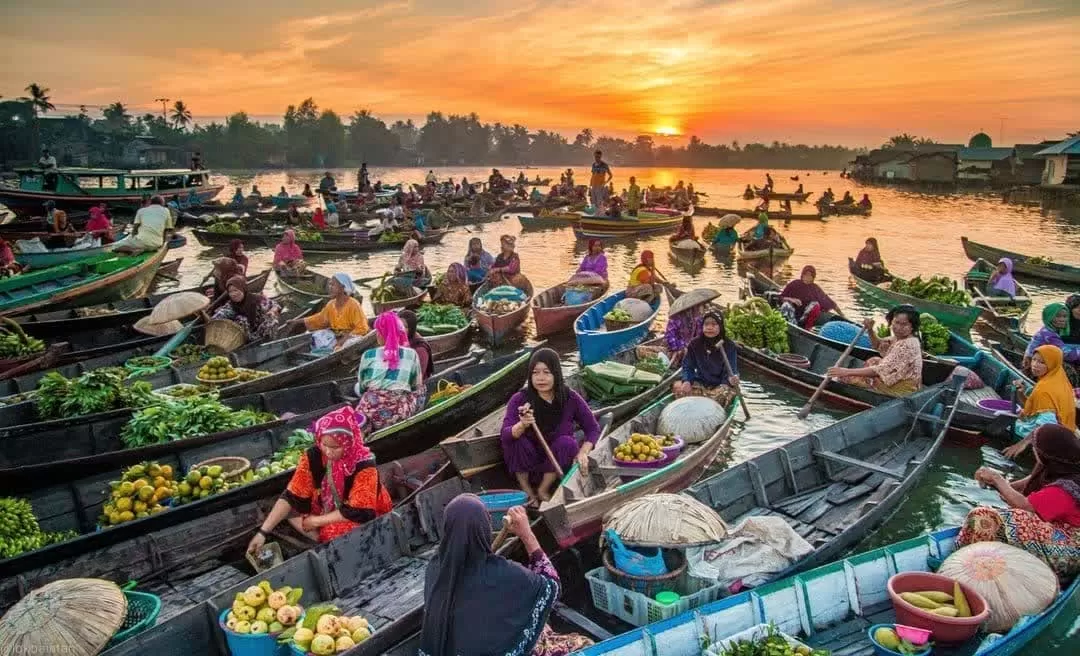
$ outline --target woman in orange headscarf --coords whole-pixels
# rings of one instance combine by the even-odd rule
[[[626,298],[637,298],[651,303],[660,293],[660,286],[659,282],[664,276],[656,270],[653,252],[649,250],[641,252],[640,262],[631,272],[626,292]]]
[[[1052,345],[1044,345],[1036,349],[1031,361],[1031,370],[1037,381],[1030,394],[1024,394],[1024,381],[1015,380],[1014,385],[1018,391],[1018,400],[1023,403],[1023,408],[1015,425],[1015,434],[1022,439],[1016,444],[1006,448],[1003,452],[1007,457],[1014,458],[1029,447],[1032,433],[1040,426],[1047,424],[1059,424],[1073,431],[1077,431],[1075,394],[1063,368],[1063,354],[1060,348]]]

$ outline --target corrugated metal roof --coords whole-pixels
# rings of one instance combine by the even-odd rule
[[[962,161],[998,161],[1006,159],[1013,155],[1013,148],[964,148],[957,153],[958,159]]]
[[[1076,136],[1058,143],[1042,150],[1035,154],[1038,156],[1057,155],[1067,154],[1068,155],[1080,155],[1080,136]]]

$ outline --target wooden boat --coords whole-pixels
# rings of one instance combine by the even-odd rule
[[[94,577],[124,581],[133,576],[141,582],[140,589],[160,595],[164,608],[158,618],[159,626],[182,611],[206,600],[218,587],[231,585],[251,576],[231,563],[243,560],[242,553],[253,531],[288,482],[291,472],[284,472],[171,510],[95,532],[83,533],[77,538],[0,562],[0,608],[8,608],[27,592],[48,582],[64,578]],[[408,518],[417,518],[414,502],[420,492],[448,481],[444,455],[436,449],[406,459],[381,463],[378,471],[397,508]],[[90,509],[59,493],[33,504],[37,513],[52,516],[45,526],[84,529],[80,522],[84,516],[92,528],[101,502],[100,486],[108,487],[108,481],[104,479],[87,488]],[[279,527],[270,538],[281,546],[286,555],[299,554],[310,549],[325,549],[327,545],[313,545],[287,528]],[[270,456],[276,446],[268,433],[237,447],[234,452],[256,463]],[[450,479],[450,487],[455,495],[461,492],[460,480]],[[396,521],[397,513],[390,513],[372,523]],[[304,579],[303,586],[314,593],[319,587]],[[308,559],[296,557],[288,562],[301,562]]]
[[[15,259],[19,264],[32,270],[38,270],[102,256],[111,253],[113,248],[111,244],[101,246],[77,249],[69,248],[62,248],[50,249],[45,252],[26,253],[16,252]]]
[[[421,289],[413,286],[411,295],[404,298],[388,301],[376,301],[372,299],[371,303],[376,317],[386,311],[417,307],[422,304],[425,297],[428,293],[428,289]]]
[[[684,240],[679,243],[669,243],[669,251],[678,264],[689,267],[698,266],[704,263],[706,249],[699,242],[688,240]]]
[[[287,196],[276,195],[268,197],[274,208],[288,210],[290,206],[295,205],[299,207],[309,205],[314,201],[314,196],[310,197],[302,195],[293,195]]]
[[[852,656],[868,656],[877,653],[866,635],[874,624],[892,624],[896,622],[886,585],[891,576],[900,572],[927,572],[957,549],[956,541],[960,527],[951,527],[841,559],[803,573],[721,599],[675,617],[642,627],[578,651],[583,656],[612,656],[628,654],[704,654],[702,645],[732,637],[759,624],[775,624],[779,630],[814,648]],[[1038,653],[1029,644],[1061,618],[1075,615],[1075,606],[1080,596],[1080,577],[1074,578],[1041,613],[1025,618],[1008,632],[991,640],[982,632],[966,644],[943,653],[977,653],[981,656],[1007,656]],[[938,645],[933,651],[944,652]]]
[[[330,277],[311,269],[306,269],[301,275],[297,276],[286,274],[280,271],[276,272],[276,278],[278,285],[289,292],[309,298],[324,301],[329,300],[329,285]],[[354,279],[354,284],[358,289],[363,279]],[[357,290],[353,295],[358,301],[363,298]]]
[[[987,295],[986,290],[991,275],[996,269],[995,265],[982,259],[977,259],[964,278],[965,287],[972,296],[974,304],[981,309],[980,318],[989,324],[996,330],[1005,333],[1011,330],[1018,330],[1023,326],[1031,306],[1031,300],[1026,289],[1021,286],[1019,282],[1016,283],[1016,295],[1012,297]]]
[[[0,486],[7,493],[20,494],[119,470],[134,463],[150,460],[188,461],[193,452],[203,453],[212,446],[218,453],[233,455],[229,449],[259,433],[284,427],[294,429],[309,427],[314,420],[338,407],[355,403],[356,376],[230,398],[222,402],[235,409],[248,408],[287,417],[254,426],[128,449],[119,434],[133,413],[130,409],[90,422],[44,422],[34,429],[0,437],[0,469],[4,479]],[[429,398],[442,385],[452,383],[463,387],[462,393],[425,408],[410,419],[373,432],[366,440],[383,461],[426,450],[474,416],[485,414],[508,400],[512,393],[522,386],[531,349],[493,358],[483,350],[458,358],[436,360],[436,372],[426,384]],[[27,445],[50,444],[52,448],[28,452]]]
[[[54,173],[54,184],[48,185],[49,175],[38,168],[19,169],[18,188],[0,187],[0,202],[17,213],[38,212],[45,201],[53,201],[58,209],[86,211],[104,201],[112,208],[138,209],[146,195],[161,195],[167,198],[176,197],[186,200],[193,194],[201,200],[211,200],[222,190],[223,186],[210,184],[211,170],[190,171],[186,169],[164,170],[133,170],[60,167]]]
[[[196,228],[191,230],[197,241],[202,245],[208,247],[228,247],[233,240],[239,239],[247,249],[262,248],[273,248],[277,242],[276,235],[264,230],[256,231],[247,231],[239,233],[228,233]]]
[[[530,309],[534,292],[531,282],[526,279],[524,292],[527,297],[520,307],[506,314],[491,314],[480,308],[481,301],[486,293],[496,286],[490,280],[476,290],[473,299],[473,313],[478,326],[488,342],[493,346],[499,346],[510,332],[516,330],[525,322]]]
[[[645,339],[660,309],[660,300],[658,296],[651,304],[652,313],[644,320],[626,328],[610,331],[605,328],[604,316],[626,297],[625,289],[606,297],[578,317],[573,324],[577,344],[580,354],[580,362],[585,365],[597,363],[611,357],[620,351],[637,344]]]
[[[581,217],[575,212],[558,212],[560,213],[540,214],[519,214],[515,216],[524,230],[534,229],[561,228],[573,227]]]
[[[613,453],[616,446],[627,441],[632,433],[654,433],[662,411],[675,398],[668,396],[645,409],[630,421],[601,436],[590,455],[589,474],[584,474],[576,463],[568,472],[550,500],[541,504],[539,512],[561,548],[568,548],[601,531],[603,516],[625,503],[645,495],[661,492],[678,493],[695,481],[713,461],[727,441],[731,431],[737,402],[729,404],[726,417],[715,429],[710,437],[698,445],[687,445],[677,458],[656,469],[638,469],[620,465]]]
[[[683,218],[683,214],[659,214],[642,210],[638,217],[624,216],[618,219],[606,217],[596,217],[581,213],[576,228],[583,233],[610,237],[623,237],[670,232],[677,228]]]
[[[815,192],[806,192],[802,193],[769,191],[767,195],[769,200],[778,201],[783,201],[804,202]],[[755,186],[754,190],[757,197],[762,198],[766,198],[766,190]]]
[[[130,327],[141,318],[148,315],[156,304],[168,296],[182,291],[209,292],[213,286],[197,286],[180,290],[95,305],[82,306],[71,309],[47,311],[34,311],[13,316],[27,334],[46,340],[63,339],[70,341],[73,335],[95,336],[93,343],[103,345],[122,341],[131,334]],[[268,270],[253,276],[248,276],[248,289],[254,293],[262,292],[270,271]]]
[[[838,205],[834,204],[829,204],[821,207],[821,213],[826,216],[833,215],[839,216],[852,215],[856,215],[867,216],[871,214],[872,208],[863,207],[857,204]]]
[[[785,259],[793,254],[794,250],[783,236],[777,233],[782,245],[778,248],[772,248],[760,250],[748,250],[747,246],[741,239],[736,243],[737,259],[740,263],[750,261],[755,263],[761,261],[770,262],[768,261],[776,262]]]
[[[592,306],[601,301],[608,288],[606,284],[602,288],[597,288],[593,299],[584,304],[570,305],[563,304],[563,296],[566,290],[565,283],[547,289],[535,296],[532,300],[533,315],[536,326],[535,331],[538,338],[567,331],[572,328],[575,319]]]
[[[107,255],[38,271],[20,274],[0,281],[0,316],[10,316],[31,311],[48,311],[129,299],[144,295],[169,249],[163,247],[156,252],[130,256]]]
[[[960,306],[923,299],[893,291],[887,287],[870,283],[858,277],[859,270],[853,259],[849,258],[849,270],[860,292],[876,305],[889,308],[902,304],[909,304],[918,309],[920,313],[929,313],[950,329],[966,335],[982,313],[978,306]]]
[[[804,221],[817,221],[824,222],[829,220],[818,213],[791,213],[780,211],[770,211],[766,213],[771,221],[791,221],[795,220]],[[707,208],[698,208],[698,214],[702,215],[721,216],[729,214],[735,214],[743,218],[757,218],[762,212],[751,209],[729,209]]]
[[[471,478],[494,468],[502,466],[503,460],[500,438],[505,408],[499,408],[452,437],[445,439],[440,445],[459,474],[466,478]],[[639,410],[667,394],[681,371],[679,366],[670,366],[656,385],[629,398],[613,403],[592,398],[579,371],[565,378],[567,385],[578,393],[588,402],[594,416],[599,419],[608,415],[610,425],[619,425],[637,414]],[[612,360],[623,364],[634,365],[640,360],[634,347],[615,355]]]
[[[226,398],[283,388],[320,377],[325,378],[351,373],[365,350],[375,344],[376,338],[373,331],[351,345],[329,353],[312,353],[310,336],[305,334],[269,342],[247,345],[227,355],[234,366],[270,372],[269,376],[245,382],[234,383],[220,388],[219,396]],[[0,382],[0,386],[20,400],[0,407],[0,438],[13,433],[41,427],[32,399],[21,399],[22,395],[35,389],[44,372],[36,372],[25,376]],[[196,377],[200,364],[183,366],[171,366],[157,373],[140,378],[155,389],[178,384],[198,384]],[[121,365],[131,354],[111,355],[80,362],[58,370],[66,375],[76,375],[102,367]],[[92,421],[127,410],[115,410],[109,413],[100,413],[67,420],[74,422]]]
[[[357,233],[353,235],[336,235],[317,241],[296,240],[305,254],[329,254],[367,252],[385,250],[399,250],[403,244],[395,242],[384,242],[371,238],[365,233]],[[422,246],[434,245],[440,243],[451,230],[430,230],[423,235],[419,241]],[[281,238],[278,234],[270,239],[275,243]]]
[[[992,262],[996,262],[1003,257],[1008,257],[1013,261],[1015,274],[1074,285],[1080,285],[1080,267],[1061,263],[1037,261],[1033,257],[972,241],[962,235],[961,239],[965,253],[970,260],[982,259]]]

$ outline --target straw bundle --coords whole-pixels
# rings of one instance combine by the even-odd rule
[[[150,323],[163,323],[184,318],[204,309],[210,304],[210,300],[202,293],[188,291],[175,293],[163,299],[155,305],[150,315]]]
[[[98,579],[65,579],[50,583],[32,592],[10,609],[0,620],[0,656],[13,656],[27,654],[60,653],[71,656],[91,656],[98,653],[120,627],[127,613],[127,600],[119,587],[112,582]]]
[[[691,497],[675,494],[652,494],[627,502],[604,517],[604,529],[614,529],[626,545],[676,548],[720,542],[728,534],[728,527],[720,516],[709,507]]]

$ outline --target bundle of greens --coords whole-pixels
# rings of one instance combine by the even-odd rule
[[[952,305],[967,306],[971,305],[971,296],[965,291],[960,289],[956,281],[944,276],[934,276],[927,280],[923,280],[920,275],[906,281],[896,277],[891,284],[890,289],[895,292],[919,298]]]
[[[926,313],[920,314],[920,331],[922,338],[923,348],[932,355],[941,355],[948,351],[950,334],[948,328],[940,323],[935,317]]]
[[[121,432],[121,439],[127,448],[134,448],[247,427],[277,420],[275,415],[247,409],[234,410],[223,404],[213,394],[173,399],[159,398],[157,402],[134,413]]]
[[[295,238],[299,241],[316,242],[320,242],[324,240],[322,233],[316,230],[298,230]]]
[[[408,239],[406,234],[399,232],[383,232],[378,239],[378,243],[397,244],[404,244]]]
[[[38,416],[43,420],[49,420],[75,417],[129,407],[142,407],[155,401],[158,397],[154,395],[152,386],[146,382],[134,382],[129,385],[124,382],[128,372],[121,368],[109,367],[91,371],[69,380],[57,372],[49,372],[39,382],[36,395]]]
[[[241,232],[242,228],[239,222],[233,221],[218,221],[211,224],[206,228],[208,232],[231,234],[236,234]]]
[[[759,298],[754,298],[743,304],[729,305],[725,313],[725,320],[728,337],[751,348],[767,349],[775,353],[787,353],[790,349],[787,331],[789,326],[780,312],[770,307],[766,300]]]
[[[468,325],[469,319],[458,306],[427,303],[422,305],[416,310],[417,318],[417,332],[422,335],[427,336],[439,335],[454,332]]]
[[[295,467],[302,453],[315,444],[314,435],[306,430],[298,429],[290,435],[284,447],[275,452],[268,461],[263,462],[254,470],[254,479],[262,479],[286,471]]]

